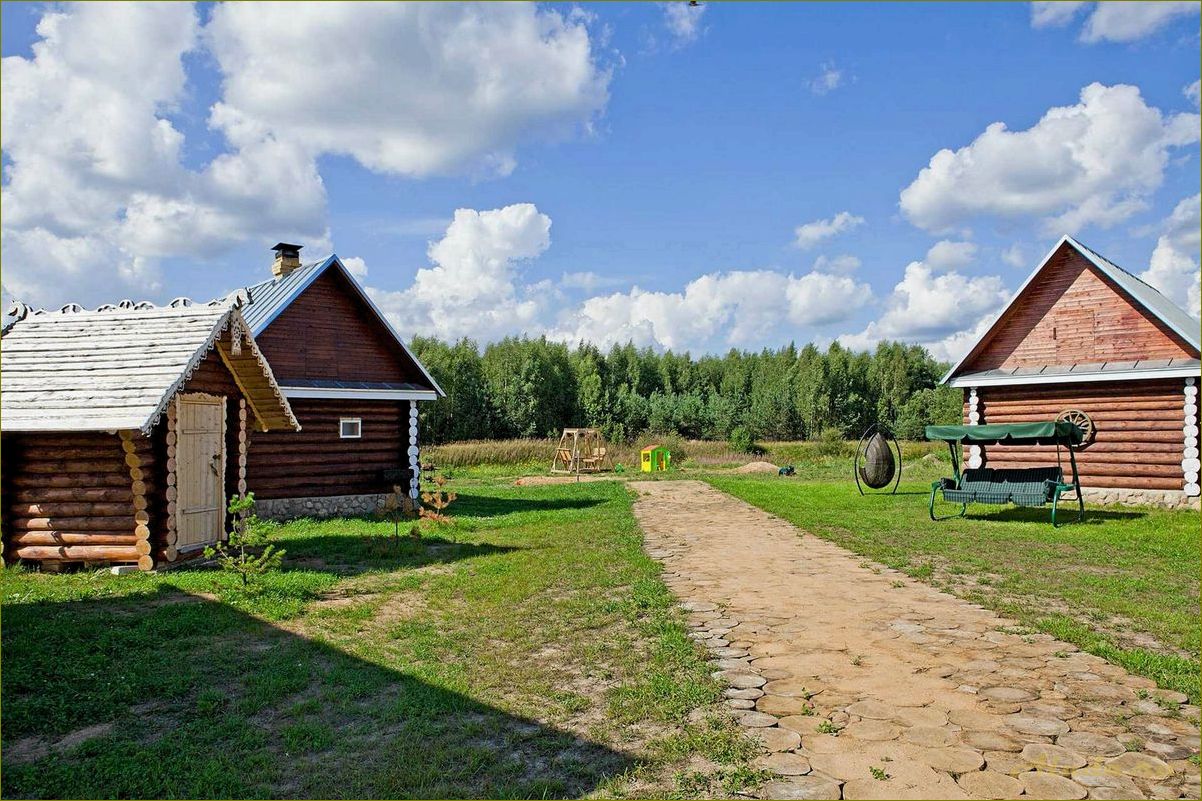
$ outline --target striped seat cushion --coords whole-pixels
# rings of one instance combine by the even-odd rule
[[[1040,506],[1052,499],[1052,484],[1063,482],[1063,471],[1060,467],[1020,468],[982,468],[968,469],[963,472],[959,486],[943,488],[943,498],[948,501],[962,503],[982,503],[999,504],[1012,503],[1023,506]]]

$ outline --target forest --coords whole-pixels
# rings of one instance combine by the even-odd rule
[[[432,338],[416,337],[411,348],[447,393],[439,403],[422,404],[422,438],[429,442],[557,435],[564,426],[594,426],[614,441],[628,441],[646,432],[678,435],[684,438],[723,440],[745,447],[758,440],[793,440],[859,436],[874,420],[890,425],[900,438],[921,439],[925,424],[960,422],[962,410],[961,390],[937,385],[947,367],[919,346],[883,341],[873,352],[855,352],[833,343],[824,351],[811,344],[754,352],[732,350],[722,356],[692,356],[618,344],[606,352],[587,342],[574,347],[540,338],[507,338],[481,348],[469,338],[451,344]]]

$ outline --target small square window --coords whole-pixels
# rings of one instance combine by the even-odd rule
[[[361,438],[361,418],[340,418],[340,438]]]

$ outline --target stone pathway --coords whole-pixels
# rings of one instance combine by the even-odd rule
[[[1155,684],[1046,635],[1016,633],[1015,622],[873,563],[698,481],[631,482],[640,497],[634,506],[651,556],[663,563],[667,582],[688,612],[693,636],[708,648],[729,705],[741,724],[765,746],[760,766],[779,777],[761,790],[766,798],[929,799],[974,798],[1104,799],[1199,798],[1199,709],[1179,693],[1157,690]]]

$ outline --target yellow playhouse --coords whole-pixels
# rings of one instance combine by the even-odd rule
[[[661,445],[649,445],[641,450],[641,462],[640,467],[642,472],[652,472],[667,471],[670,467],[671,455],[669,451]]]

